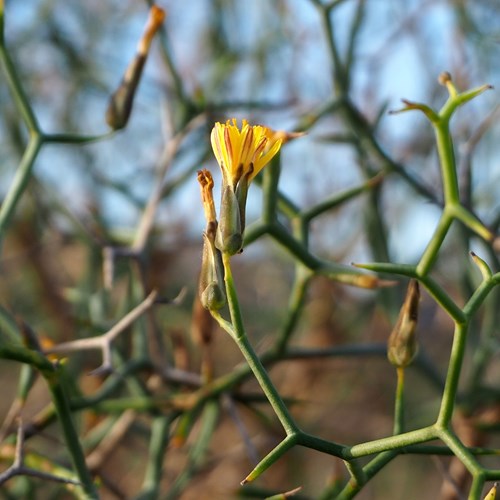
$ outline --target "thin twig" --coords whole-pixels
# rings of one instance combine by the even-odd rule
[[[236,406],[232,397],[227,393],[222,394],[222,402],[224,407],[233,421],[237,429],[241,436],[252,465],[257,465],[259,461],[259,456],[256,448],[251,439],[247,429],[244,424],[237,410]]]
[[[137,230],[131,249],[138,254],[142,253],[152,228],[157,209],[162,197],[164,180],[170,166],[183,140],[189,133],[202,124],[205,119],[205,115],[200,113],[187,124],[185,128],[175,135],[171,140],[167,142],[164,149],[159,162],[157,181],[150,196]]]
[[[89,469],[95,472],[101,467],[103,463],[110,455],[125,435],[136,418],[136,412],[133,410],[126,410],[118,419],[109,433],[100,441],[99,446],[90,453],[86,458],[86,462]]]
[[[78,485],[82,484],[79,481],[69,478],[62,477],[28,467],[24,466],[24,435],[22,422],[20,418],[18,428],[16,444],[13,463],[9,468],[0,474],[0,486],[13,477],[22,475],[29,476],[60,483]]]
[[[44,351],[47,354],[53,354],[66,353],[84,350],[92,350],[97,349],[102,351],[103,361],[102,365],[91,373],[98,374],[109,373],[112,371],[111,350],[111,345],[115,338],[133,323],[137,319],[155,304],[158,292],[154,289],[142,302],[127,314],[107,332],[97,337],[87,338],[66,342],[50,347]]]

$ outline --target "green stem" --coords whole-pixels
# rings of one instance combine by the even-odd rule
[[[445,202],[445,206],[454,204],[458,205],[460,203],[454,151],[452,139],[449,130],[449,119],[445,119],[441,117],[438,121],[433,123],[435,131],[437,145],[437,149],[440,162]]]
[[[425,250],[416,268],[416,272],[419,277],[424,277],[428,274],[436,259],[439,251],[444,240],[452,223],[453,219],[445,208],[432,237]]]
[[[365,474],[363,469],[360,465],[358,461],[353,460],[351,461],[344,461],[346,467],[351,477],[351,481],[349,482],[354,482],[361,485],[366,484],[367,480],[366,474]]]
[[[7,226],[11,218],[19,200],[26,188],[30,178],[35,159],[43,143],[40,135],[36,134],[32,135],[8,192],[0,208],[0,241],[3,237]]]
[[[296,271],[295,280],[291,291],[289,300],[288,313],[283,327],[275,342],[274,350],[279,353],[283,353],[285,351],[291,336],[298,321],[304,304],[304,300],[311,274],[305,267],[300,264],[296,266]]]
[[[233,338],[241,351],[278,418],[288,436],[295,434],[299,431],[289,412],[256,353],[248,340],[244,327],[237,297],[234,285],[230,262],[230,257],[227,253],[223,253],[223,262],[225,273],[226,292],[227,296],[232,325],[234,329],[234,333]]]
[[[73,144],[78,145],[89,144],[99,142],[110,138],[116,134],[116,130],[112,130],[102,134],[94,135],[84,135],[65,133],[43,134],[43,142],[46,144],[52,143],[63,144]]]
[[[292,418],[279,394],[268,375],[259,358],[253,349],[245,334],[244,336],[235,339],[238,346],[245,358],[256,378],[264,393],[268,399],[283,427],[287,435],[290,435],[298,432],[298,428]]]
[[[405,369],[402,367],[397,367],[397,384],[395,402],[394,419],[394,423],[393,434],[396,435],[401,434],[404,430],[404,391]]]
[[[466,345],[466,340],[468,327],[468,323],[464,323],[455,325],[455,330],[446,381],[438,417],[436,424],[441,428],[448,428],[451,420],[458,388],[459,377],[460,377]]]
[[[394,436],[392,436],[352,446],[351,448],[345,450],[344,458],[349,459],[355,458],[394,449],[393,450],[407,446],[425,442],[435,439],[437,432],[434,426],[430,426],[419,429]]]
[[[493,278],[482,282],[478,288],[477,287],[475,291],[464,307],[463,312],[467,318],[471,318],[484,301],[491,291],[495,285]]]
[[[460,205],[456,204],[457,205],[450,205],[449,211],[455,218],[463,223],[467,227],[478,235],[486,241],[491,242],[494,238],[494,234],[490,230],[486,228],[482,222],[467,209]]]
[[[462,443],[458,437],[448,430],[447,429],[439,431],[438,437],[442,440],[444,444],[448,446],[453,453],[462,463],[473,476],[479,476],[483,473],[483,469],[469,449]]]
[[[3,35],[3,8],[1,21],[2,27],[0,46],[0,61],[7,83],[12,94],[17,108],[21,115],[30,133],[38,133],[40,130],[37,119],[31,106],[14,64],[13,63],[6,47]]]
[[[495,480],[498,482],[500,479],[500,470],[496,469],[497,470],[490,470],[484,471],[485,480]]]
[[[338,50],[333,29],[333,23],[330,22],[331,11],[332,7],[323,5],[319,1],[317,4],[319,8],[324,32],[326,36],[327,46],[333,62],[333,84],[338,95],[346,95],[348,91],[347,84],[347,79],[345,69]]]
[[[483,473],[478,475],[473,477],[472,483],[469,492],[468,499],[471,500],[480,500],[482,497],[482,491],[484,486],[485,480]]]
[[[262,188],[263,192],[263,204],[262,217],[264,224],[271,224],[276,220],[278,197],[278,186],[280,174],[280,162],[278,157],[273,160],[270,165],[267,166],[264,172]]]
[[[316,217],[339,206],[365,192],[373,188],[382,178],[379,174],[376,176],[371,178],[361,185],[341,192],[334,195],[304,211],[301,216],[305,221],[309,222]]]
[[[254,480],[258,477],[273,464],[290,449],[297,444],[298,433],[289,435],[274,448],[271,452],[266,455],[252,471],[241,483],[243,485]]]
[[[217,401],[212,400],[207,402],[200,420],[200,428],[196,440],[193,444],[189,453],[186,465],[175,481],[165,498],[167,500],[172,500],[180,498],[182,490],[187,486],[193,476],[197,471],[205,458],[210,443],[213,437],[219,416],[219,406]]]
[[[158,498],[160,493],[160,487],[164,457],[167,449],[170,428],[172,419],[168,416],[158,416],[153,419],[150,441],[149,458],[143,484],[142,491],[139,495],[137,500],[152,500]]]
[[[368,481],[372,478],[390,462],[394,458],[397,456],[397,452],[392,450],[390,451],[383,452],[378,455],[363,468],[365,482],[359,482],[352,478],[341,492],[336,496],[336,500],[346,500],[354,498]],[[323,496],[322,495],[321,500],[326,500],[331,497]]]
[[[99,497],[91,476],[90,472],[86,465],[85,458],[73,421],[69,404],[60,379],[60,368],[56,369],[51,375],[43,374],[49,386],[53,402],[57,412],[65,440],[74,468],[81,483],[87,499],[98,499]]]
[[[425,276],[427,277],[421,278],[421,282],[425,287],[429,293],[436,301],[450,316],[456,323],[463,323],[466,321],[466,317],[464,313],[460,308],[447,293],[444,289],[429,276]]]
[[[429,293],[436,301],[451,317],[456,323],[463,323],[466,319],[463,311],[450,297],[444,289],[429,276],[420,276],[415,267],[410,265],[404,264],[381,263],[376,262],[367,264],[355,264],[356,267],[380,273],[401,275],[412,278],[419,279],[426,288]]]
[[[348,451],[348,447],[334,442],[325,440],[316,436],[305,433],[301,431],[298,438],[298,443],[302,446],[316,450],[333,456],[340,457],[347,460],[345,457],[346,451]],[[349,460],[353,459],[351,456]]]

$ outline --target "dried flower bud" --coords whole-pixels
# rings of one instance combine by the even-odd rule
[[[206,229],[203,235],[204,240],[203,244],[202,263],[199,281],[199,298],[204,308],[213,311],[221,309],[226,304],[226,299],[224,291],[224,278],[222,258],[220,251],[217,249],[215,243],[218,224],[217,222],[212,190],[214,184],[212,176],[208,170],[200,170],[197,177],[200,187],[205,216],[207,222]]]
[[[222,258],[220,252],[215,246],[213,241],[204,233],[204,240],[202,258],[202,263],[199,281],[199,295],[202,306],[211,311],[220,309],[226,304],[226,297],[224,291],[224,279]]]
[[[452,78],[451,74],[447,71],[443,71],[438,77],[438,81],[440,85],[447,86],[451,81],[452,83]]]
[[[127,68],[120,84],[116,91],[111,96],[106,113],[106,121],[112,129],[117,130],[124,128],[128,121],[132,109],[133,101],[142,73],[152,40],[164,20],[165,12],[157,6],[153,5],[150,10],[150,15],[143,34],[138,44],[136,55]]]
[[[214,363],[212,349],[213,338],[215,331],[216,323],[210,311],[205,308],[201,302],[200,297],[194,300],[191,328],[191,337],[200,350],[201,359],[200,370],[203,382],[208,382],[213,379],[214,367]]]
[[[212,175],[207,169],[198,171],[197,177],[201,190],[201,194],[205,217],[207,222],[207,234],[212,229],[216,230],[217,223],[215,206],[213,196],[213,189],[214,183]],[[213,228],[210,226],[216,226]]]
[[[409,365],[412,361],[417,353],[418,347],[415,334],[418,317],[418,307],[420,296],[418,280],[412,279],[409,283],[405,299],[396,324],[393,329],[389,338],[387,355],[390,363],[399,368],[403,368]]]

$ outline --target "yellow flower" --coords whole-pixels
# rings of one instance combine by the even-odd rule
[[[224,124],[217,122],[211,132],[211,142],[214,153],[223,175],[220,217],[215,245],[221,252],[233,255],[242,251],[243,235],[245,224],[246,201],[249,184],[254,178],[272,159],[279,151],[282,145],[289,140],[301,136],[301,133],[289,133],[282,131],[276,131],[261,125],[250,125],[247,120],[242,120],[240,128],[236,119],[231,119]]]
[[[239,182],[244,177],[249,183],[279,151],[283,142],[283,135],[267,127],[260,125],[249,125],[248,121],[243,119],[240,129],[235,118],[223,124],[217,122],[211,132],[211,142],[214,153],[222,172],[225,184],[235,190]]]

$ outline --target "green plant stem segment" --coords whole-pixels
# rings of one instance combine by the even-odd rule
[[[231,322],[224,321],[216,312],[214,316],[224,329],[229,333],[236,343],[257,380],[285,431],[287,437],[275,449],[264,458],[243,482],[244,483],[254,480],[291,447],[296,446],[300,431],[292,417],[259,358],[248,340],[244,327],[231,269],[230,257],[229,253],[223,253],[224,277]]]
[[[171,418],[162,415],[154,418],[152,425],[149,452],[149,458],[141,492],[136,500],[152,500],[158,498],[160,493],[159,489],[162,476],[162,471],[164,459],[169,439],[169,434],[171,423]]]
[[[0,241],[3,239],[6,228],[12,216],[16,206],[27,185],[30,178],[34,163],[42,145],[41,137],[37,134],[32,136],[29,142],[14,178],[11,186],[0,208]]]
[[[395,402],[394,421],[393,435],[401,434],[404,430],[404,397],[405,375],[405,367],[396,367],[397,377],[397,382]]]
[[[72,418],[70,406],[64,390],[61,383],[61,376],[60,372],[61,368],[55,368],[54,372],[50,374],[45,373],[44,376],[48,384],[52,395],[52,399],[58,415],[67,447],[70,454],[73,465],[82,486],[81,486],[88,500],[100,499],[94,484],[89,470],[86,465],[85,458],[77,432]]]
[[[468,325],[468,323],[456,325],[455,329],[453,342],[442,401],[437,422],[438,427],[447,428],[450,424],[453,412],[458,386],[459,379],[462,369],[463,360],[465,353]]]
[[[242,353],[274,410],[287,435],[296,434],[299,430],[292,418],[287,408],[261,362],[250,343],[244,329],[242,317],[234,284],[231,267],[229,254],[224,253],[223,257],[226,291],[233,330],[227,333],[230,333]]]

